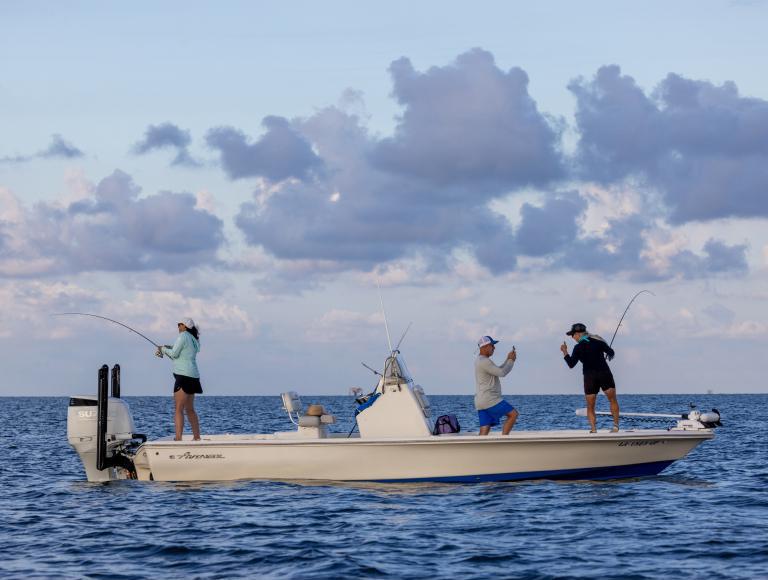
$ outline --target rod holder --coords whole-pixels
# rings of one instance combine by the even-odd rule
[[[97,469],[102,470],[110,466],[107,460],[106,453],[107,442],[106,441],[106,435],[108,416],[108,379],[109,367],[105,364],[98,371],[97,413]]]
[[[115,364],[111,371],[111,397],[116,398],[120,398],[121,394],[121,385],[120,381],[121,373],[120,364]]]

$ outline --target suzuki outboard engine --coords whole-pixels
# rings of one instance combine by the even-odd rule
[[[84,395],[70,397],[67,421],[67,433],[68,441],[79,455],[84,466],[88,481],[95,482],[134,478],[135,472],[130,449],[137,440],[146,440],[145,436],[134,433],[134,422],[127,403],[119,398],[119,366],[115,366],[112,374],[113,382],[112,389],[113,397],[107,397],[107,376],[108,368],[105,364],[99,371],[99,396]]]

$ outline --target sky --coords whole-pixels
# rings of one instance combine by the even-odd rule
[[[411,324],[401,349],[412,373],[429,394],[473,394],[476,340],[486,333],[499,339],[498,363],[514,344],[519,362],[503,383],[504,394],[582,393],[580,373],[565,366],[558,348],[574,321],[609,339],[631,297],[642,290],[617,333],[613,366],[619,393],[751,393],[768,391],[762,360],[768,329],[768,82],[764,73],[766,2],[745,0],[693,2],[321,2],[130,2],[0,2],[0,298],[0,396],[94,393],[98,367],[120,363],[126,395],[171,395],[171,364],[153,356],[153,346],[122,328],[93,319],[53,316],[62,312],[88,312],[120,320],[161,343],[173,343],[177,320],[190,316],[201,326],[201,379],[207,395],[346,394],[353,385],[368,389],[376,379],[361,363],[381,369],[388,349],[381,300],[394,343]]]

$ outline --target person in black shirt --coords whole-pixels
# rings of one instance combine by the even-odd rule
[[[584,379],[584,389],[587,406],[587,414],[592,433],[596,433],[596,424],[595,405],[598,392],[602,390],[609,400],[614,425],[611,432],[617,432],[619,428],[619,406],[616,395],[614,378],[605,358],[611,361],[615,354],[614,350],[599,336],[588,333],[585,325],[581,323],[575,323],[567,334],[577,343],[570,356],[565,341],[560,347],[567,365],[571,368],[575,367],[578,362],[582,363]]]

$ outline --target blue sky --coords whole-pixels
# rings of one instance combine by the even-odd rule
[[[645,287],[657,295],[639,298],[617,339],[614,366],[620,390],[627,392],[765,392],[759,356],[768,333],[768,88],[764,69],[766,4],[762,2],[522,3],[391,2],[378,5],[349,2],[107,4],[7,2],[0,7],[0,224],[0,337],[5,355],[0,394],[62,394],[92,390],[97,367],[104,362],[122,362],[128,393],[169,394],[169,368],[131,334],[91,321],[51,318],[62,309],[94,312],[126,321],[163,342],[171,342],[177,317],[193,316],[203,327],[202,380],[209,394],[346,393],[351,386],[372,383],[360,361],[379,367],[386,348],[375,280],[380,279],[393,335],[414,322],[404,345],[410,368],[429,393],[471,393],[474,343],[481,333],[494,333],[520,353],[518,366],[505,382],[506,393],[580,393],[580,377],[561,362],[558,347],[572,321],[609,336],[631,295]]]

